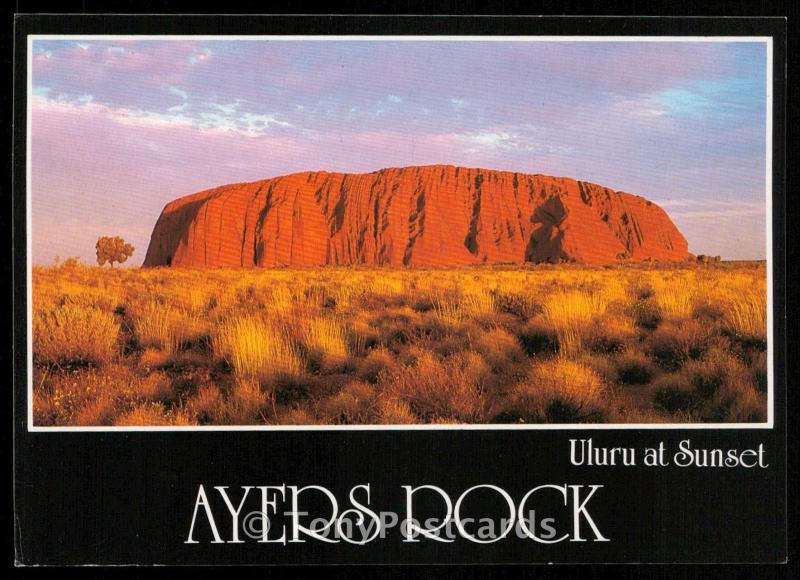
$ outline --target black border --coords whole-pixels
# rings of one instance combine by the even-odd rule
[[[677,35],[731,35],[774,36],[774,78],[773,137],[773,257],[775,301],[774,317],[776,337],[786,337],[785,299],[786,293],[785,181],[786,85],[780,69],[786,58],[786,24],[785,20],[694,18],[688,19],[596,18],[581,20],[573,18],[475,17],[465,18],[445,17],[427,18],[405,17],[310,17],[278,16],[256,23],[248,16],[227,16],[219,17],[189,16],[179,19],[167,16],[154,17],[91,15],[17,17],[15,21],[15,88],[25,87],[24,36],[29,33],[101,33],[105,34],[145,32],[149,34],[292,34],[487,34],[514,34]],[[14,233],[14,308],[15,312],[14,343],[14,358],[14,385],[26,384],[24,347],[26,343],[24,322],[26,310],[25,216],[23,204],[13,205]],[[19,189],[25,185],[25,91],[14,90],[15,115],[14,132],[13,199],[18,201]],[[775,429],[785,429],[786,409],[783,399],[785,395],[786,376],[783,362],[787,353],[784,345],[775,340]],[[24,429],[28,401],[24,401],[21,415],[17,396],[15,427]],[[796,442],[791,449],[796,460]],[[796,355],[796,342],[792,349]]]

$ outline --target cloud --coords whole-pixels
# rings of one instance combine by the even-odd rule
[[[568,154],[572,152],[572,147],[548,142],[546,134],[530,126],[528,135],[519,132],[505,129],[497,129],[485,131],[453,135],[454,140],[463,143],[465,153],[476,153],[481,151],[549,154]]]
[[[390,102],[397,104],[401,103],[404,100],[400,97],[395,95],[390,95],[387,97]]]
[[[670,216],[679,220],[711,220],[728,219],[766,215],[766,201],[760,203],[756,202],[729,200],[699,199],[667,199],[652,201],[666,210]]]
[[[468,106],[469,104],[467,100],[459,98],[451,98],[450,103],[455,110],[460,110]]]
[[[85,95],[75,99],[50,99],[44,94],[34,95],[32,101],[33,107],[41,112],[54,111],[100,115],[121,125],[145,127],[188,128],[200,131],[215,131],[230,132],[241,136],[253,138],[262,137],[270,134],[273,128],[288,128],[292,126],[290,122],[276,114],[268,113],[239,112],[237,107],[221,107],[218,112],[210,112],[188,113],[188,102],[169,108],[164,112],[127,108],[116,108],[93,102],[92,95]],[[179,93],[184,92],[174,89]]]
[[[189,55],[188,59],[189,65],[196,65],[203,62],[208,61],[211,57],[213,53],[209,48],[204,48],[196,53]]]
[[[37,48],[34,52],[33,61],[36,64],[44,64],[48,63],[52,59],[53,55],[52,51],[41,48]]]
[[[137,116],[136,112],[113,109],[95,102],[83,104],[34,98],[32,102],[31,209],[32,214],[33,256],[35,263],[50,263],[55,255],[68,256],[77,255],[92,262],[96,237],[105,233],[120,233],[137,247],[137,251],[130,263],[135,266],[144,257],[152,228],[165,203],[177,197],[224,183],[254,180],[308,168],[310,159],[321,159],[329,143],[312,151],[307,143],[283,132],[276,134],[269,118],[263,119],[272,131],[250,128],[259,138],[241,138],[248,129],[244,124],[231,130],[198,128],[199,123],[220,126],[225,118],[202,119],[184,114]],[[62,222],[76,225],[60,227]]]
[[[182,104],[172,106],[167,109],[167,112],[174,115],[178,113],[184,113],[189,107],[189,96],[188,92],[171,85],[164,86],[169,93],[182,99]]]
[[[181,98],[185,101],[188,100],[189,96],[187,92],[172,85],[167,85],[166,90],[171,94],[177,96]]]
[[[653,98],[654,101],[664,107],[670,112],[674,114],[693,116],[701,116],[715,105],[714,103],[703,95],[691,90],[683,88],[670,88],[656,94]]]
[[[670,114],[679,115],[693,119],[699,119],[710,116],[725,116],[740,115],[749,111],[758,112],[763,105],[763,99],[757,98],[762,92],[759,79],[733,77],[722,81],[696,80],[656,92],[650,97],[651,101],[658,104]]]
[[[237,98],[234,102],[225,104],[217,103],[209,103],[210,107],[228,115],[234,114],[241,105],[241,101]],[[298,110],[302,110],[301,106]]]
[[[262,114],[244,113],[241,118],[246,126],[248,132],[257,133],[266,129],[273,125],[281,127],[291,127],[292,125],[287,121],[278,119],[275,115],[269,114]]]
[[[37,40],[33,43],[35,55],[33,73],[37,83],[54,86],[54,90],[91,92],[105,102],[113,94],[116,105],[129,104],[123,99],[134,100],[161,90],[164,84],[179,86],[198,65],[211,59],[213,53],[199,42],[185,41],[139,41],[116,39],[112,42],[104,40],[81,41]]]

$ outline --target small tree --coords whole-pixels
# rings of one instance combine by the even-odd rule
[[[113,237],[104,236],[97,239],[96,247],[97,261],[101,267],[107,262],[113,267],[114,262],[121,263],[125,262],[133,253],[135,249],[131,244],[125,242],[122,238],[117,236]]]

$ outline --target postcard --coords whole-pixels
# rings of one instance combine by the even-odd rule
[[[640,21],[637,36],[623,31],[629,19],[565,20],[555,36],[544,19],[478,19],[480,31],[461,34],[463,21],[361,17],[225,20],[215,17],[92,19],[27,16],[16,22],[15,246],[17,263],[15,405],[17,565],[528,563],[778,563],[786,561],[786,425],[783,174],[785,21],[774,19]]]

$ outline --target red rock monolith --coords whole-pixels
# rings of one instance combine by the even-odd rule
[[[389,169],[362,174],[304,172],[255,182],[226,185],[180,198],[167,204],[156,223],[143,265],[148,266],[218,267],[354,265],[412,266],[571,261],[590,264],[611,264],[625,259],[638,260],[681,261],[689,258],[687,242],[662,208],[642,197],[567,178],[440,165]]]

